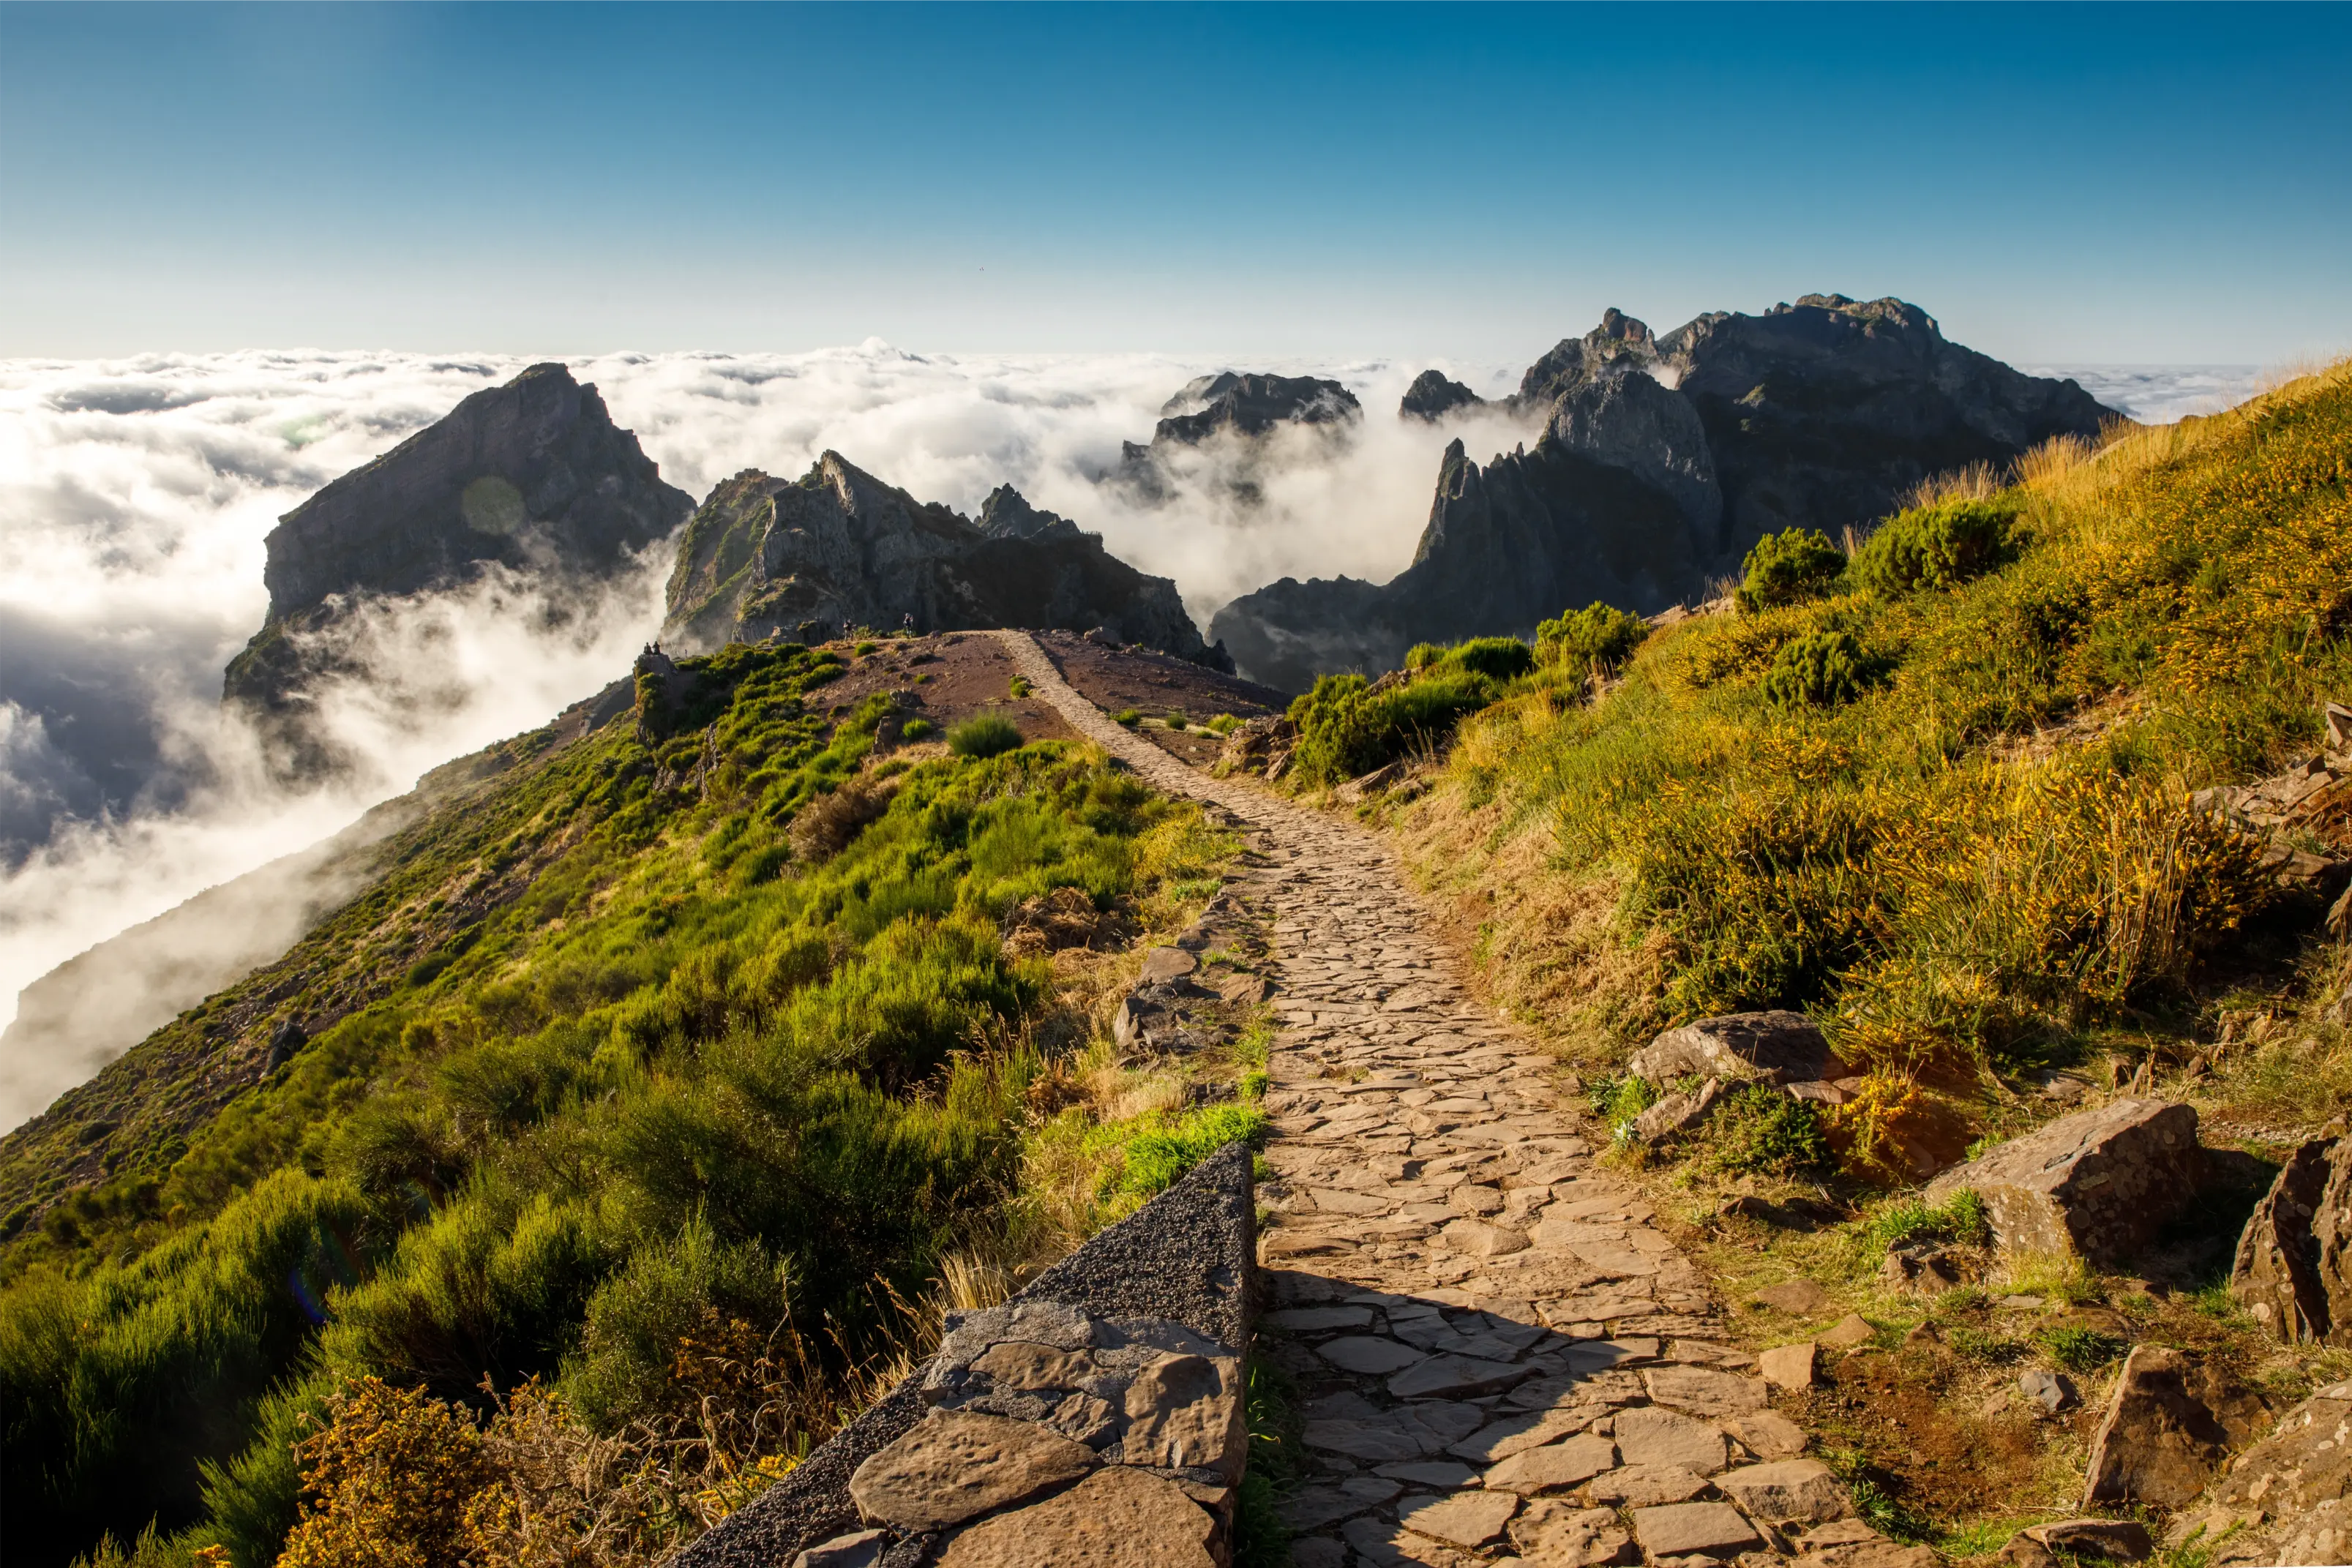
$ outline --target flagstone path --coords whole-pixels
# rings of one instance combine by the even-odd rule
[[[1300,1568],[1520,1561],[1530,1568],[1593,1568],[1597,1564],[1801,1562],[1817,1568],[1932,1568],[1933,1552],[1888,1542],[1853,1519],[1849,1499],[1790,1419],[1772,1409],[1754,1358],[1730,1343],[1705,1278],[1661,1230],[1638,1189],[1595,1165],[1582,1117],[1555,1093],[1552,1058],[1465,992],[1388,843],[1351,821],[1293,806],[1248,780],[1212,779],[1118,726],[1070,687],[1025,632],[996,632],[1023,673],[1070,725],[1164,791],[1210,800],[1246,829],[1254,853],[1233,889],[1271,927],[1277,1027],[1265,1103],[1275,1121],[1259,1200],[1270,1212],[1258,1249],[1272,1295],[1259,1351],[1289,1369],[1305,1400],[1306,1484],[1283,1503]]]

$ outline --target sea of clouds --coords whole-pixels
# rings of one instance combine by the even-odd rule
[[[262,622],[264,540],[279,514],[529,362],[518,358],[292,351],[0,363],[0,1025],[23,986],[66,958],[209,887],[325,837],[438,763],[535,725],[618,676],[659,621],[667,559],[659,550],[587,603],[504,573],[455,593],[377,608],[354,632],[366,674],[328,694],[329,719],[362,766],[333,787],[290,792],[271,781],[251,737],[218,708],[222,667]],[[742,467],[797,475],[827,448],[916,495],[971,512],[1001,482],[1105,537],[1111,550],[1145,570],[1174,578],[1201,622],[1229,599],[1285,575],[1389,578],[1411,560],[1444,444],[1458,434],[1481,459],[1534,434],[1495,410],[1434,426],[1395,417],[1397,400],[1422,363],[1236,366],[1338,378],[1362,400],[1366,417],[1344,440],[1308,431],[1255,474],[1263,499],[1248,509],[1200,465],[1172,505],[1142,508],[1096,482],[1129,441],[1148,441],[1164,402],[1192,376],[1227,366],[1158,356],[920,356],[875,341],[799,355],[626,354],[570,360],[673,482],[698,497]],[[2145,420],[2212,411],[2252,390],[2250,369],[2108,367],[2066,370],[2104,401]],[[0,1063],[0,1128],[29,1115],[87,1068]],[[1440,365],[1488,397],[1515,386],[1517,365]]]

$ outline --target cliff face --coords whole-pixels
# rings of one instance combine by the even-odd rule
[[[748,469],[721,485],[689,521],[669,588],[665,638],[692,649],[761,639],[772,632],[803,641],[836,631],[843,622],[892,631],[910,619],[923,632],[1002,626],[1111,631],[1118,637],[1204,664],[1217,664],[1169,580],[1144,575],[1107,552],[1099,537],[1032,507],[1008,486],[991,495],[980,527],[946,506],[920,503],[829,451],[798,481]]]
[[[1584,338],[1563,340],[1528,370],[1515,403],[1549,413],[1537,445],[1477,465],[1456,442],[1444,458],[1429,519],[1411,566],[1390,584],[1289,580],[1233,601],[1211,623],[1247,676],[1284,689],[1303,690],[1318,672],[1392,668],[1412,643],[1482,634],[1529,634],[1538,620],[1599,599],[1647,614],[1697,594],[1709,578],[1732,571],[1759,537],[1798,524],[1832,532],[1885,517],[1927,476],[1980,461],[2002,465],[2054,434],[2093,435],[2111,414],[2074,383],[2033,377],[1944,339],[1931,317],[1903,301],[1812,295],[1759,316],[1708,314],[1662,338],[1613,308]]]
[[[281,519],[267,539],[268,621],[226,672],[225,697],[284,720],[298,715],[303,687],[324,671],[299,634],[332,622],[354,595],[393,596],[454,585],[490,561],[598,580],[621,569],[628,555],[672,533],[694,508],[688,494],[664,483],[631,433],[616,428],[594,387],[579,383],[562,364],[545,363],[465,399],[449,414],[368,465],[337,479]]]

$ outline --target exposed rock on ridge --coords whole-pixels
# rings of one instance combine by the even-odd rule
[[[1255,441],[1286,425],[1345,429],[1361,420],[1360,401],[1337,381],[1225,371],[1195,379],[1165,404],[1150,445],[1123,442],[1120,463],[1103,476],[1146,504],[1162,504],[1176,493],[1170,458],[1180,453],[1202,446],[1220,437]],[[1244,465],[1244,472],[1224,477],[1224,487],[1244,505],[1256,505],[1259,493]]]
[[[458,584],[491,562],[595,580],[611,577],[637,551],[672,533],[694,508],[690,496],[663,481],[632,434],[615,426],[594,386],[579,383],[564,365],[551,362],[531,366],[506,384],[474,393],[437,422],[369,464],[338,478],[280,519],[267,539],[268,621],[226,671],[225,698],[278,719],[287,739],[309,744],[286,725],[299,725],[304,686],[324,672],[321,654],[305,648],[303,636],[333,623],[362,596],[394,596]]]
[[[1563,340],[1527,371],[1515,406],[1549,412],[1537,444],[1478,465],[1457,443],[1444,456],[1430,517],[1411,567],[1389,584],[1286,580],[1230,603],[1211,624],[1251,678],[1297,691],[1322,671],[1389,669],[1413,643],[1485,634],[1529,634],[1539,619],[1598,598],[1647,614],[1696,595],[1710,577],[1731,571],[1759,537],[1794,525],[1836,530],[1886,516],[1921,478],[1978,461],[2005,464],[2053,434],[2094,435],[2111,414],[2074,382],[2032,377],[1947,340],[1924,310],[1893,298],[1864,302],[1813,295],[1759,316],[1709,313],[1659,339],[1643,323],[1612,308],[1584,338]]]
[[[1484,407],[1486,402],[1467,386],[1450,379],[1435,369],[1428,369],[1414,379],[1400,402],[1399,416],[1434,421],[1455,409]]]
[[[831,631],[846,622],[888,631],[910,617],[922,632],[1005,626],[1082,631],[1104,626],[1120,638],[1215,666],[1220,655],[1205,645],[1170,580],[1147,576],[1108,553],[1098,535],[1083,533],[1066,519],[1035,509],[1008,486],[990,496],[980,526],[942,504],[919,502],[829,451],[798,481],[748,469],[721,484],[689,521],[669,587],[665,637],[692,650],[780,632],[789,638]]]

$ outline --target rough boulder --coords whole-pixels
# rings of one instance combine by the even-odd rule
[[[2117,1264],[2128,1259],[2189,1201],[2209,1175],[2206,1153],[2199,1143],[2196,1111],[2185,1103],[2126,1098],[2045,1124],[1937,1177],[1925,1191],[1928,1202],[1941,1204],[1964,1188],[1982,1197],[1995,1242],[2005,1250],[2078,1255],[2096,1263]]]

